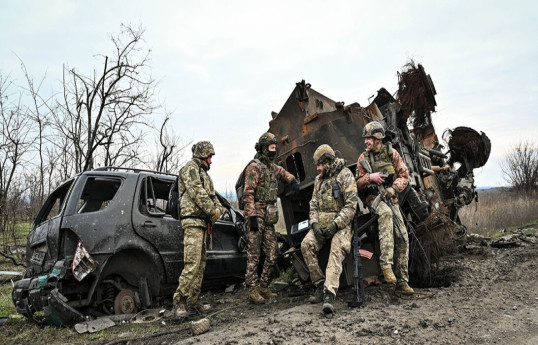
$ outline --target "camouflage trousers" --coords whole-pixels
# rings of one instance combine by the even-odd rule
[[[206,229],[202,227],[194,227],[188,226],[184,228],[184,267],[179,278],[179,285],[173,296],[173,304],[177,305],[181,298],[186,298],[188,305],[193,305],[197,303],[200,295],[202,280],[206,264]]]
[[[325,242],[320,241],[316,238],[312,229],[306,235],[301,244],[301,249],[303,257],[308,267],[310,273],[311,281],[316,285],[325,278],[324,290],[329,291],[336,295],[339,287],[339,282],[342,271],[342,263],[348,253],[350,254],[352,233],[350,227],[339,230],[332,238],[331,242],[330,252],[325,277],[319,266],[317,253],[323,246]]]
[[[247,237],[248,243],[246,277],[246,285],[250,287],[259,285],[262,287],[268,287],[271,281],[271,277],[278,255],[278,245],[276,233],[273,225],[266,224],[262,218],[257,217],[259,227],[257,231],[250,231],[250,224],[248,224],[248,233]],[[260,277],[258,277],[258,269],[261,253],[262,249],[265,255],[265,259],[262,272]]]
[[[379,217],[378,223],[380,248],[381,252],[380,259],[380,263],[381,269],[390,268],[394,264],[394,272],[398,282],[408,282],[408,266],[409,244],[407,231],[399,208],[396,208],[394,216],[392,209],[384,202],[380,202],[375,212]],[[397,217],[401,226],[401,233],[394,221],[393,216]]]

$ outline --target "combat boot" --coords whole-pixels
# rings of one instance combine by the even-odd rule
[[[181,318],[186,317],[190,315],[190,313],[187,307],[186,299],[185,298],[181,298],[178,304],[173,307],[172,312],[176,317]]]
[[[386,283],[396,283],[397,280],[391,268],[390,267],[382,270],[383,275]]]
[[[397,291],[401,291],[404,295],[410,295],[414,294],[414,290],[409,286],[407,282],[399,282],[396,289]]]
[[[323,294],[324,284],[325,283],[321,282],[316,287],[314,294],[309,297],[308,301],[313,304],[321,303],[323,300]]]
[[[326,314],[333,314],[334,312],[334,307],[333,307],[335,295],[331,292],[330,291],[326,291],[324,294],[323,301],[323,312]]]
[[[205,313],[211,310],[212,310],[212,308],[210,304],[203,304],[201,300],[199,300],[194,304],[192,305],[192,309],[193,309],[199,313]]]
[[[260,285],[259,290],[259,294],[265,299],[275,298],[277,295],[277,294],[272,292],[268,287],[261,287]]]
[[[251,303],[257,304],[261,304],[265,303],[265,299],[260,295],[260,290],[259,286],[254,286],[249,288],[249,299]]]

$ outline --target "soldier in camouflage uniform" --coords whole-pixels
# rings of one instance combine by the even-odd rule
[[[323,301],[323,310],[325,314],[332,314],[334,310],[333,304],[339,285],[339,281],[342,270],[342,263],[346,255],[350,253],[352,235],[351,222],[355,214],[358,202],[357,189],[353,173],[347,168],[343,159],[336,158],[334,152],[330,146],[325,144],[318,147],[314,154],[314,159],[319,175],[316,176],[312,198],[310,202],[310,212],[309,217],[311,228],[301,243],[301,251],[310,273],[310,277],[316,288],[314,295],[309,298],[311,303],[319,303]],[[326,242],[330,242],[331,248],[325,276],[318,265],[317,253]]]
[[[180,171],[178,181],[178,191],[180,198],[179,208],[181,225],[184,233],[184,267],[179,278],[179,285],[173,297],[175,315],[180,317],[188,315],[191,309],[204,312],[210,309],[209,305],[201,303],[199,296],[206,263],[206,236],[210,228],[225,210],[217,199],[212,181],[207,172],[212,164],[212,157],[215,153],[212,144],[207,141],[201,141],[192,146],[193,157]]]
[[[245,169],[245,179],[243,199],[244,203],[244,214],[247,220],[248,240],[246,284],[249,288],[249,300],[256,304],[264,303],[265,300],[276,296],[268,287],[278,254],[278,245],[274,225],[278,220],[278,209],[276,205],[277,199],[278,182],[282,181],[291,184],[292,191],[297,195],[299,191],[299,186],[295,177],[280,166],[273,163],[276,153],[277,137],[271,133],[266,132],[262,135],[255,146],[257,152],[254,158]],[[258,268],[261,250],[265,253],[265,259],[261,276],[258,277]]]
[[[380,261],[381,268],[386,282],[391,283],[397,283],[397,289],[408,295],[415,293],[408,284],[408,258],[409,248],[407,231],[398,206],[397,194],[404,190],[408,184],[409,176],[408,170],[398,152],[392,149],[391,143],[382,144],[381,140],[386,136],[382,125],[376,121],[368,123],[364,128],[363,135],[367,150],[360,155],[357,164],[357,185],[364,205],[368,206],[372,211],[379,215],[378,225],[381,254]],[[383,185],[385,189],[385,200],[389,200],[395,207],[391,208],[386,202],[382,201],[377,205],[373,205],[373,201],[379,193],[376,185]],[[374,173],[369,174],[360,163],[364,158],[368,161]],[[394,272],[391,268],[394,262]]]

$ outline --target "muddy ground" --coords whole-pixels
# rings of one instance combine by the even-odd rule
[[[183,321],[170,318],[134,328],[124,324],[105,330],[114,332],[112,337],[83,337],[72,330],[58,334],[53,343],[128,344],[348,344],[385,344],[390,343],[413,344],[538,344],[538,258],[537,243],[538,225],[532,228],[518,230],[515,237],[507,240],[502,248],[491,247],[492,242],[479,239],[470,243],[459,253],[443,261],[443,272],[450,276],[451,285],[443,287],[416,289],[426,298],[405,300],[396,295],[392,286],[385,284],[366,287],[367,302],[362,308],[352,309],[347,306],[354,292],[349,288],[341,289],[336,298],[336,313],[331,320],[321,314],[321,305],[311,305],[305,301],[310,291],[293,286],[289,287],[277,286],[281,290],[277,299],[259,307],[246,303],[247,293],[244,288],[234,293],[208,292],[203,297],[220,313],[209,316],[211,327],[207,333],[195,336],[190,333],[189,324],[198,317]]]

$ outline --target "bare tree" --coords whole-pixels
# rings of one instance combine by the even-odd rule
[[[150,160],[150,168],[157,171],[169,173],[178,173],[179,169],[183,162],[183,154],[185,147],[189,146],[192,143],[182,144],[179,137],[175,133],[169,126],[170,114],[167,113],[159,130],[158,154]]]
[[[500,165],[503,172],[504,179],[515,189],[521,192],[530,192],[538,190],[538,147],[535,142],[527,141],[522,141],[514,146],[506,155],[504,160]]]
[[[8,201],[19,198],[21,187],[17,185],[19,181],[17,177],[21,171],[25,162],[24,157],[32,145],[33,141],[30,135],[30,123],[31,119],[27,115],[21,105],[21,94],[10,94],[10,87],[14,85],[10,78],[0,75],[0,230],[3,235],[4,245],[6,244],[8,235],[7,226],[14,223],[15,219],[11,219],[8,205]]]
[[[64,68],[63,83],[63,99],[57,103],[57,107],[51,109],[54,116],[56,130],[69,140],[72,146],[74,163],[76,172],[90,170],[99,163],[106,164],[117,163],[119,158],[122,164],[136,159],[136,148],[142,141],[141,133],[133,130],[137,127],[147,125],[147,117],[157,108],[153,103],[153,92],[155,83],[149,72],[149,58],[150,50],[141,48],[143,29],[136,29],[122,25],[121,34],[111,38],[115,48],[112,56],[100,56],[103,60],[102,72],[94,71],[93,76],[87,76],[74,69]]]

